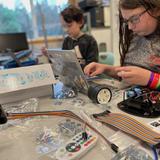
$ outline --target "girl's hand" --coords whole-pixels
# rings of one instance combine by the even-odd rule
[[[84,72],[85,74],[89,76],[95,76],[99,74],[101,74],[105,71],[106,65],[94,62],[91,63],[86,66],[85,65]]]
[[[129,84],[134,85],[139,85],[146,86],[150,78],[151,71],[149,71],[149,70],[134,66],[126,66],[122,67],[117,67],[115,70],[117,71],[117,75],[123,79],[123,80]]]

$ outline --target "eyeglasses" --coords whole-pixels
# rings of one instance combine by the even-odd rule
[[[144,10],[143,12],[137,15],[132,16],[127,20],[123,20],[123,24],[128,25],[129,21],[131,24],[138,24],[140,22],[140,18],[144,13],[148,11],[149,10]]]

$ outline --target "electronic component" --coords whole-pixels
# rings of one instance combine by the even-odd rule
[[[132,145],[127,148],[123,150],[117,154],[111,159],[113,160],[133,160],[131,159],[138,160],[153,160],[152,158],[144,149],[137,146]]]
[[[90,85],[89,89],[88,90],[88,97],[95,102],[101,104],[107,104],[111,99],[112,95],[111,91],[107,86],[103,85],[102,85],[96,84],[98,85]]]
[[[88,131],[84,132],[81,132],[76,135],[72,138],[70,140],[57,150],[56,154],[55,152],[56,158],[58,160],[73,160],[79,158],[87,152],[93,147],[95,146],[98,139],[98,137],[97,135],[92,133]],[[87,135],[87,140],[86,138]]]
[[[85,132],[82,132],[82,137],[85,141],[86,140],[88,139],[88,135],[87,132],[83,131]]]
[[[85,124],[86,127],[85,128],[87,127],[93,131],[103,139],[106,143],[106,144],[110,145],[110,146],[113,150],[117,152],[114,148],[112,143],[110,143],[110,141],[100,133],[97,129],[92,126],[87,122],[71,111],[65,110],[62,110],[58,111],[51,111],[41,112],[37,112],[21,113],[9,113],[8,112],[7,117],[9,120],[18,119],[26,118],[30,117],[43,116],[54,116],[65,117],[69,117],[69,118],[77,120],[77,121],[82,123]],[[95,142],[95,141],[97,138],[93,141]],[[109,111],[106,112],[109,113]],[[84,127],[83,130],[84,132]],[[89,141],[89,138],[88,139]]]
[[[142,94],[150,92],[151,91],[147,88],[142,88],[138,86],[133,86],[135,87],[130,88],[126,90],[125,89],[124,96],[124,100],[129,98],[132,97],[136,97],[142,95]]]
[[[122,110],[128,113],[133,114],[138,116],[147,117],[156,117],[160,115],[160,92],[156,91],[153,91],[146,88],[138,87],[140,88],[137,87],[133,88],[132,88],[126,91],[125,91],[124,95],[125,94],[124,100],[122,102],[118,103],[118,107]]]
[[[160,135],[159,132],[157,132],[155,131],[145,124],[137,120],[126,114],[118,113],[112,113],[107,110],[105,111],[97,114],[93,114],[93,116],[95,119],[96,120],[102,123],[102,124],[106,124],[111,125],[121,130],[138,138],[148,143],[153,146],[159,144]],[[115,149],[119,147],[117,146],[113,147],[111,142],[110,142],[112,149]]]
[[[58,124],[59,130],[62,134],[69,137],[73,136],[77,134],[83,130],[82,124],[71,119],[66,119],[66,120],[61,122]]]

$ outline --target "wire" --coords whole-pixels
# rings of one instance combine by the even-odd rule
[[[158,160],[158,155],[156,149],[157,148],[153,145],[152,144],[151,148],[153,152],[154,158],[154,160]]]
[[[119,148],[114,144],[112,143],[95,128],[84,120],[82,119],[74,113],[70,111],[66,110],[62,110],[58,111],[52,111],[40,112],[36,112],[20,113],[7,113],[7,119],[10,120],[25,118],[39,116],[53,116],[68,117],[76,120],[82,123],[84,123],[84,125],[88,127],[100,136],[111,148],[111,149],[117,153]]]
[[[114,113],[104,112],[102,113],[93,115],[95,119],[96,120],[102,123],[106,124],[111,125],[119,129],[124,131],[125,132],[137,137],[138,138],[152,145],[155,145],[160,142],[160,134],[154,131],[146,125],[143,124],[129,116],[119,113]]]

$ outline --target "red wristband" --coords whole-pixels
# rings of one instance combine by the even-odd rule
[[[150,88],[155,89],[156,89],[157,83],[158,85],[159,78],[159,74],[155,73],[154,72],[154,76],[150,86]]]
[[[160,90],[160,75],[159,73],[159,78],[156,88],[159,92]]]

